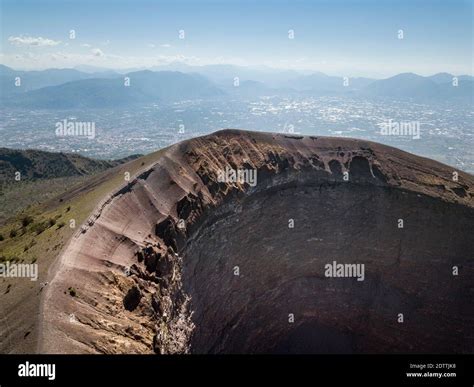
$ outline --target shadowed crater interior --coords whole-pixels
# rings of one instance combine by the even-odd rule
[[[461,208],[423,196],[386,187],[339,183],[317,185],[317,175],[308,171],[297,174],[290,173],[284,178],[271,179],[249,195],[236,195],[208,213],[193,230],[183,249],[183,282],[185,291],[191,296],[195,329],[191,339],[191,352],[203,353],[339,353],[455,350],[468,347],[440,315],[459,315],[460,300],[466,297],[458,283],[450,281],[450,264],[458,261],[472,244],[463,231],[468,225]],[[365,265],[365,277],[363,281],[352,278],[325,278],[325,265],[333,262]],[[363,181],[369,177],[368,165],[361,160],[352,165],[357,165],[353,178]],[[396,317],[401,313],[409,320],[400,324]],[[398,228],[397,219],[404,219],[404,228]],[[439,304],[448,295],[454,302]],[[433,213],[437,214],[438,220],[433,219]]]

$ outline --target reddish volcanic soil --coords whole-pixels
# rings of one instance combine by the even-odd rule
[[[375,353],[474,352],[474,237],[474,177],[440,163],[368,141],[340,138],[310,137],[228,130],[183,142],[170,147],[153,167],[135,178],[103,202],[69,244],[55,266],[42,303],[42,334],[38,351],[52,353]],[[325,277],[325,265],[335,261],[342,264],[365,264],[364,280]],[[257,184],[218,181],[218,173],[226,168],[257,170]],[[453,180],[453,171],[459,174],[458,181]]]

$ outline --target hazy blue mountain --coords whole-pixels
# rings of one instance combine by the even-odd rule
[[[321,95],[340,93],[362,89],[374,81],[374,79],[359,77],[345,79],[344,77],[334,76],[330,76],[321,72],[316,72],[311,74],[303,76],[290,80],[287,84],[287,86],[300,91],[311,92]],[[347,85],[345,87],[345,81],[347,81]]]
[[[344,86],[345,79],[341,76],[330,76],[321,72],[304,73],[291,70],[287,71],[262,67],[249,67],[230,65],[217,65],[191,66],[178,61],[165,66],[153,67],[157,69],[178,69],[183,71],[159,71],[141,70],[122,74],[109,69],[85,65],[72,69],[51,69],[40,71],[18,71],[0,64],[0,82],[3,104],[37,108],[111,107],[132,104],[189,99],[196,99],[227,95],[234,98],[257,98],[263,96],[290,96],[294,95],[321,96],[348,94],[361,97],[383,97],[400,99],[431,100],[455,99],[471,101],[473,88],[473,77],[466,75],[457,76],[459,83],[458,88],[452,85],[453,75],[448,73],[440,73],[425,77],[412,73],[404,73],[385,79],[377,80],[359,77],[348,79],[348,85]],[[130,77],[131,81],[130,87],[124,87],[124,77]],[[21,79],[21,87],[15,87],[14,82],[18,75]],[[234,87],[237,77],[240,87]]]
[[[234,84],[235,78],[238,78],[241,86],[240,93],[248,95],[250,90],[255,89],[257,96],[262,94],[267,95],[276,92],[286,94],[292,91],[308,91],[320,95],[344,92],[361,89],[373,81],[373,79],[365,78],[350,78],[348,87],[343,86],[344,77],[329,76],[320,72],[316,72],[289,70],[282,70],[262,66],[256,67],[250,67],[220,64],[219,65],[191,66],[178,62],[166,66],[166,68],[178,69],[179,71],[188,72],[192,71],[202,74],[223,88],[232,88]],[[155,68],[156,69],[163,68],[163,65]]]
[[[19,95],[4,102],[7,105],[21,106],[31,108],[94,108],[123,106],[132,104],[164,101],[168,102],[176,100],[205,98],[222,95],[224,93],[203,76],[196,74],[185,74],[178,72],[154,72],[148,70],[127,74],[118,78],[108,79],[88,79],[70,82],[61,85],[42,88]],[[131,86],[125,86],[125,77],[129,78]]]
[[[0,86],[4,97],[7,97],[11,94],[21,93],[46,87],[60,85],[68,82],[93,78],[105,78],[116,77],[119,75],[113,72],[89,73],[82,72],[75,69],[50,69],[39,71],[24,71],[16,70],[0,64]],[[20,80],[20,85],[16,86],[15,84],[17,76]]]
[[[454,75],[449,73],[444,72],[442,73],[438,73],[428,77],[427,78],[433,81],[438,84],[440,84],[452,82]]]
[[[363,91],[372,96],[378,96],[398,98],[431,98],[439,93],[439,86],[432,80],[413,73],[403,73],[389,78],[375,81],[368,85]]]
[[[460,79],[458,87],[454,87],[452,83],[452,75],[447,73],[440,73],[430,77],[425,77],[411,73],[403,73],[390,78],[375,81],[365,87],[363,93],[373,97],[385,97],[411,99],[424,101],[429,100],[462,99],[464,100],[472,98],[473,88],[473,81]]]
[[[79,65],[74,67],[75,70],[85,73],[97,75],[102,74],[108,74],[111,76],[116,76],[120,73],[114,70],[103,67],[94,66],[90,65]]]
[[[262,66],[241,66],[225,64],[220,64],[197,66],[193,66],[180,62],[174,62],[167,65],[157,66],[150,68],[155,71],[178,71],[186,73],[199,73],[220,86],[225,87],[233,86],[235,78],[239,78],[239,82],[250,81],[254,81],[262,83],[269,87],[275,88],[286,87],[286,82],[293,78],[303,75],[306,72],[300,72],[292,70],[283,70]]]
[[[13,73],[14,71],[13,69],[9,67],[2,64],[0,64],[0,74],[6,74]]]
[[[453,82],[453,78],[455,77],[460,81],[473,81],[474,79],[472,76],[466,75],[455,75],[448,73],[444,72],[442,73],[438,73],[428,77],[427,78],[432,80],[433,81],[438,84],[444,84],[451,83]]]
[[[467,76],[461,76],[457,78],[459,79],[458,86],[454,87],[451,81],[447,83],[440,85],[440,98],[446,100],[460,100],[470,102],[471,104],[474,103],[474,82],[471,77]]]
[[[24,71],[14,70],[6,66],[0,66],[0,75],[3,87],[7,90],[13,89],[16,92],[23,92],[36,89],[43,87],[57,85],[67,82],[77,80],[84,79],[90,76],[73,69],[51,69],[40,71]],[[21,82],[20,86],[15,86],[15,81],[18,76]]]
[[[155,72],[147,70],[136,72],[125,75],[131,78],[132,86],[136,84],[139,89],[150,99],[167,99],[172,100],[187,99],[204,98],[217,96],[223,94],[222,90],[217,87],[209,80],[205,77],[199,74],[186,74],[179,72]]]

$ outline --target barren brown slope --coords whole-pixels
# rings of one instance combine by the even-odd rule
[[[32,281],[28,278],[0,278],[0,353],[32,353],[37,350],[38,336],[41,331],[39,326],[40,304],[43,285],[47,280],[49,268],[61,252],[74,232],[71,221],[79,226],[87,217],[105,195],[116,191],[123,183],[126,174],[133,175],[155,163],[161,151],[159,151],[115,167],[93,176],[84,177],[81,182],[74,184],[68,180],[69,186],[65,192],[49,200],[30,207],[23,213],[19,214],[0,227],[0,234],[8,236],[11,230],[17,230],[17,236],[0,242],[0,255],[13,262],[34,263],[38,264],[38,281]],[[31,217],[32,223],[25,227],[22,226],[22,216],[26,214]],[[38,230],[37,226],[47,224],[46,228]],[[50,224],[53,219],[56,223]]]
[[[306,137],[227,130],[171,146],[152,167],[102,202],[61,256],[43,301],[43,335],[40,341],[40,352],[79,353],[104,353],[317,352],[474,352],[471,332],[474,325],[473,280],[474,177],[433,161],[372,142],[340,138]],[[333,262],[365,265],[365,280],[325,277],[325,265]],[[218,171],[226,168],[258,170],[258,185],[217,182]],[[459,275],[453,275],[453,266],[459,267]],[[455,182],[453,171],[460,177]]]

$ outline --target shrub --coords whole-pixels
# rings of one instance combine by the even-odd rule
[[[17,235],[17,231],[13,229],[12,229],[9,234],[10,238],[15,238]]]
[[[76,290],[74,288],[70,287],[69,286],[68,291],[70,295],[70,296],[75,297],[76,295]]]
[[[27,215],[25,216],[21,219],[22,227],[25,228],[30,224],[33,222],[33,218],[30,216]]]
[[[0,235],[0,241],[3,241],[4,239],[4,237],[1,233]]]
[[[48,221],[48,227],[51,227],[55,225],[56,223],[56,219],[52,218],[51,217]]]
[[[48,225],[44,222],[40,222],[38,223],[37,223],[32,226],[32,230],[38,235],[42,233],[42,232],[46,230],[47,226]]]

